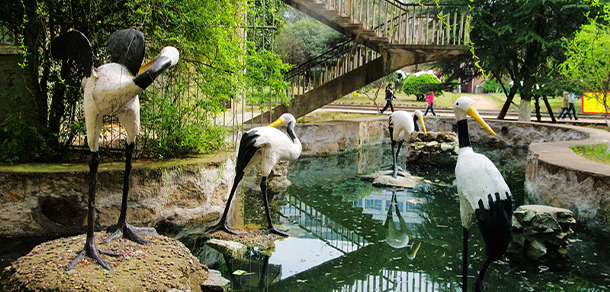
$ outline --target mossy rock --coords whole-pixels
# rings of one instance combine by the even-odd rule
[[[85,241],[85,235],[63,238],[43,243],[35,247],[31,252],[15,261],[2,272],[2,283],[5,291],[73,291],[77,290],[88,291],[167,291],[172,289],[196,291],[202,291],[201,287],[208,275],[207,267],[203,266],[180,241],[159,235],[146,236],[152,245],[141,245],[125,239],[119,239],[107,244],[100,244],[101,240],[107,237],[106,233],[95,233],[100,250],[121,254],[119,257],[103,256],[113,270],[105,270],[87,257],[72,270],[66,272],[65,267],[75,257],[77,252],[83,248]]]

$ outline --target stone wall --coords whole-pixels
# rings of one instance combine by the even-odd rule
[[[223,210],[234,175],[234,164],[233,153],[221,153],[214,156],[203,156],[193,159],[144,164],[135,164],[131,174],[130,191],[127,221],[137,226],[157,226],[161,224],[183,225],[188,221],[214,221]],[[0,236],[50,236],[74,234],[84,232],[88,197],[88,168],[84,166],[74,166],[65,171],[46,172],[42,165],[40,170],[23,172],[7,171],[0,171]],[[120,163],[102,164],[99,169],[96,203],[98,225],[102,228],[115,224],[118,218],[122,195],[123,175],[124,164]]]
[[[589,145],[605,143],[610,139],[610,133],[605,131],[587,128],[578,128],[582,132],[587,134],[589,138],[582,140],[561,141],[550,143],[531,143],[527,159],[526,179],[525,186],[530,198],[534,203],[547,204],[557,207],[566,208],[574,212],[574,216],[578,222],[583,222],[610,227],[610,165],[593,162],[574,153],[569,147],[577,145]]]

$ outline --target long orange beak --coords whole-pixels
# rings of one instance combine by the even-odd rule
[[[422,125],[423,130],[424,134],[428,133],[426,131],[426,129],[423,117],[421,114],[419,117],[418,115],[418,118],[420,122]]]
[[[271,127],[275,127],[280,125],[284,123],[281,119],[278,118],[278,119],[269,125],[267,126]]]
[[[487,123],[483,120],[478,112],[473,106],[469,107],[466,114],[470,116],[482,126],[491,134],[495,136],[497,136],[496,134]]]

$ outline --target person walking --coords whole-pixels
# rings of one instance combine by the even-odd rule
[[[428,105],[424,114],[424,116],[427,115],[428,111],[430,110],[433,115],[436,116],[435,112],[433,108],[434,98],[434,92],[432,91],[431,90],[427,96],[426,94],[427,102],[428,100]]]
[[[575,120],[578,120],[578,118],[576,114],[574,105],[577,99],[575,94],[574,92],[570,92],[568,95],[568,100],[569,106],[567,111],[569,116],[569,114],[571,110]],[[572,119],[570,116],[570,120]]]
[[[569,118],[572,119],[572,117],[568,110],[569,105],[568,100],[568,93],[566,92],[564,92],[562,101],[562,105],[561,110],[557,118],[558,119],[565,119],[565,115],[569,115]]]
[[[386,88],[386,97],[385,95],[386,104],[384,108],[380,111],[380,114],[384,114],[383,113],[389,106],[391,109],[393,113],[394,111],[393,105],[392,103],[392,99],[397,99],[397,98],[393,93],[393,84],[391,83],[390,82]]]

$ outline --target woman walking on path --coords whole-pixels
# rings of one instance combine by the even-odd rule
[[[428,105],[424,114],[424,116],[427,115],[428,111],[430,110],[434,116],[436,116],[435,112],[433,108],[434,98],[434,92],[432,91],[431,90],[427,96],[426,94],[427,102],[428,100]]]
[[[385,95],[386,104],[384,108],[380,111],[380,114],[384,114],[383,113],[389,106],[391,109],[393,113],[394,111],[393,105],[392,103],[392,99],[397,99],[395,95],[393,93],[393,84],[391,83],[390,82],[386,88],[386,97]]]
[[[568,115],[571,110],[574,117],[575,120],[578,120],[578,118],[576,114],[574,105],[577,99],[574,92],[570,92],[568,95],[568,104],[569,102]],[[570,116],[570,120],[572,119]]]
[[[568,105],[568,96],[565,92],[563,96],[563,97],[561,110],[557,118],[558,119],[565,119],[565,116],[568,115],[571,120],[573,118],[568,110],[569,103]]]

